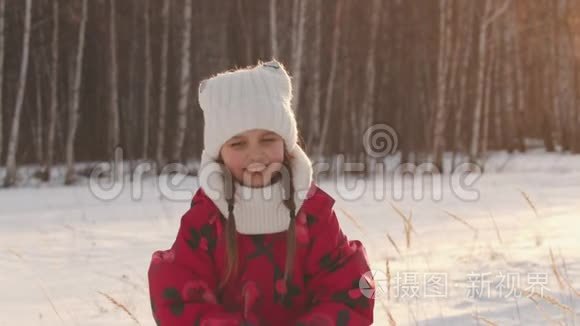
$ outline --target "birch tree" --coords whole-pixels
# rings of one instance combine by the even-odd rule
[[[332,100],[334,95],[334,85],[336,77],[340,42],[341,38],[341,31],[342,29],[341,20],[343,0],[338,0],[336,4],[334,20],[334,25],[332,41],[330,64],[330,74],[328,78],[325,100],[325,107],[320,140],[316,152],[318,157],[322,157],[323,149],[326,144],[328,135],[328,131],[330,124],[331,112],[333,104]]]
[[[319,140],[320,136],[320,130],[321,122],[320,124],[321,101],[321,72],[322,64],[321,60],[322,56],[322,33],[321,29],[322,19],[322,8],[320,1],[315,1],[314,4],[315,25],[314,38],[314,43],[312,49],[312,56],[315,58],[312,66],[312,96],[313,98],[310,113],[308,136],[307,143],[307,147],[310,148],[313,146],[314,142]]]
[[[44,53],[40,53],[40,54],[34,57],[35,87],[34,86],[35,93],[36,115],[34,119],[33,125],[32,130],[33,142],[34,146],[35,158],[36,162],[43,162],[43,141],[44,137],[43,126],[43,110],[42,87],[42,71],[43,63],[41,59]]]
[[[510,36],[510,46],[513,46],[513,53],[511,56],[514,66],[514,82],[516,106],[515,108],[518,119],[514,119],[516,132],[517,146],[522,153],[527,149],[524,140],[524,128],[526,124],[525,105],[524,85],[522,56],[521,51],[521,43],[519,39],[519,35],[517,33],[517,19],[515,14],[515,10],[510,10],[510,17],[508,25],[508,32]]]
[[[481,121],[484,102],[485,90],[485,76],[486,68],[485,63],[487,62],[488,52],[487,46],[488,44],[488,32],[490,24],[501,15],[505,12],[512,0],[505,0],[502,6],[494,11],[493,0],[485,0],[484,5],[484,13],[481,19],[481,23],[479,31],[478,46],[478,64],[476,74],[476,92],[474,110],[474,117],[472,121],[472,130],[471,143],[469,153],[470,159],[473,163],[480,153],[481,131]]]
[[[4,109],[3,100],[4,70],[5,36],[5,12],[6,0],[0,0],[0,160],[2,159],[3,149],[3,141],[4,143],[3,134],[3,115]]]
[[[371,127],[374,119],[375,102],[376,72],[377,71],[376,62],[377,43],[379,31],[381,14],[381,6],[382,0],[373,0],[371,10],[371,16],[369,45],[367,54],[365,78],[367,83],[365,86],[365,93],[363,99],[363,112],[362,125],[359,127],[362,134],[366,129]],[[367,164],[368,167],[372,167],[374,164]]]
[[[16,161],[16,157],[19,138],[20,122],[23,106],[29,61],[30,38],[31,28],[32,0],[25,0],[24,29],[22,39],[22,52],[20,69],[14,113],[12,120],[11,129],[8,141],[8,147],[6,163],[6,174],[4,184],[7,187],[13,185],[16,181],[17,168]]]
[[[191,88],[191,40],[192,18],[192,0],[185,0],[185,3],[183,15],[184,22],[181,47],[180,87],[178,104],[177,109],[176,132],[172,155],[172,161],[175,162],[181,161],[181,156],[184,142],[187,123],[187,110],[189,105],[189,101]]]
[[[69,103],[69,115],[68,132],[66,140],[66,150],[65,154],[66,162],[65,184],[72,184],[75,180],[75,174],[74,165],[75,161],[74,156],[74,146],[80,113],[79,104],[80,106],[80,97],[84,49],[86,33],[86,28],[88,17],[88,0],[82,0],[82,11],[80,24],[78,34],[77,51],[75,61],[73,86],[72,87],[72,97]]]
[[[447,103],[446,99],[448,83],[449,65],[449,56],[451,49],[451,27],[452,3],[448,0],[439,0],[439,47],[437,65],[437,86],[435,114],[433,133],[433,162],[439,171],[443,172],[443,167],[442,158],[445,145],[445,131],[447,116]]]
[[[118,94],[118,66],[116,16],[116,0],[109,0],[109,61],[110,65],[109,70],[109,102],[109,108],[108,119],[109,123],[108,142],[108,147],[107,152],[112,159],[114,150],[120,143],[119,101]]]
[[[162,18],[162,30],[160,76],[159,85],[160,90],[159,101],[158,125],[157,132],[157,141],[155,154],[158,174],[160,172],[165,162],[164,153],[163,149],[165,144],[166,122],[167,100],[168,63],[169,38],[170,28],[169,22],[170,8],[170,0],[164,0],[161,14]]]
[[[292,107],[295,113],[300,102],[302,77],[302,66],[303,50],[305,39],[305,28],[306,18],[307,0],[294,0],[294,5],[298,14],[294,23],[294,32],[292,56],[293,90],[293,95]]]
[[[52,13],[53,23],[51,47],[51,62],[50,85],[50,105],[48,119],[49,123],[48,127],[46,147],[47,151],[46,160],[44,170],[44,176],[46,181],[50,180],[51,176],[51,171],[54,160],[55,148],[55,133],[57,117],[59,82],[59,18],[59,0],[53,0],[52,5]]]
[[[270,24],[270,37],[271,51],[273,58],[279,58],[278,34],[277,0],[270,0],[269,14]]]
[[[153,75],[152,71],[153,63],[152,65],[151,42],[151,33],[150,10],[150,0],[144,0],[144,13],[145,37],[144,52],[145,58],[145,78],[144,93],[143,116],[143,142],[142,153],[141,155],[144,160],[148,158],[150,118],[150,108],[152,88],[152,81]]]

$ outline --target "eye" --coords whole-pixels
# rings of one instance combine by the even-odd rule
[[[242,141],[234,141],[236,142],[231,142],[230,145],[232,147],[240,147],[244,145],[244,142]]]
[[[276,138],[273,138],[269,137],[271,138],[266,138],[261,141],[268,142],[273,142],[277,140]]]

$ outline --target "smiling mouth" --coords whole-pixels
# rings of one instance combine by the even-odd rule
[[[248,172],[255,173],[259,173],[265,171],[267,167],[267,165],[262,163],[252,163],[246,167],[246,169]]]

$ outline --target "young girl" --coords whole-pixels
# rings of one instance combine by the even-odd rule
[[[250,68],[222,73],[200,83],[199,101],[204,114],[204,147],[199,175],[200,188],[194,196],[190,208],[182,218],[179,230],[171,249],[154,252],[148,274],[152,309],[157,324],[165,326],[188,325],[371,325],[373,318],[374,300],[362,294],[361,285],[374,287],[365,252],[360,241],[349,241],[340,228],[333,208],[334,200],[312,182],[312,164],[297,142],[297,126],[290,103],[292,91],[290,78],[281,63],[273,61]]]

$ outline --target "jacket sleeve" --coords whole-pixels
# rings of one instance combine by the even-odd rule
[[[192,207],[182,218],[177,236],[171,248],[164,251],[156,251],[153,255],[148,272],[150,297],[152,310],[157,325],[169,326],[192,325],[202,325],[206,326],[217,325],[223,326],[238,325],[243,321],[241,314],[227,312],[219,303],[216,296],[216,291],[218,280],[215,265],[207,249],[215,244],[215,232],[212,233],[208,218],[204,217],[204,207]]]
[[[371,325],[373,321],[374,300],[369,293],[361,291],[361,287],[372,289],[374,285],[367,259],[365,250],[360,241],[354,240],[350,242],[341,230],[334,211],[331,207],[307,217],[310,236],[312,241],[306,264],[306,289],[312,301],[309,311],[298,319],[296,325],[336,325],[341,326],[354,325],[358,326]]]

